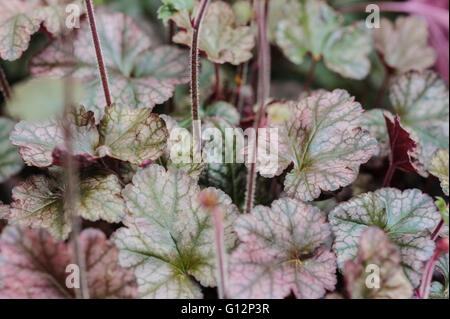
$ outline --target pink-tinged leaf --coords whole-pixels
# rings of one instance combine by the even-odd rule
[[[20,157],[17,148],[10,143],[9,138],[10,134],[14,127],[14,122],[6,118],[0,117],[0,183],[4,182],[12,176],[16,174],[21,170],[23,166],[23,162]]]
[[[167,171],[161,166],[153,164],[135,174],[132,184],[127,185],[122,193],[131,214],[125,218],[123,222],[127,228],[122,228],[115,233],[114,238],[116,244],[120,251],[119,261],[122,266],[133,269],[138,281],[140,296],[144,298],[201,298],[202,294],[199,283],[204,286],[214,287],[216,283],[214,232],[212,225],[212,214],[202,207],[198,200],[200,189],[195,180],[191,178],[184,172],[180,170],[171,169]],[[230,249],[236,246],[236,238],[232,230],[232,225],[238,214],[238,210],[232,203],[230,198],[222,192],[210,187],[207,191],[216,193],[218,200],[218,204],[223,213],[225,248]]]
[[[336,90],[332,92],[320,91],[316,92],[309,97],[298,101],[291,101],[287,103],[291,116],[281,123],[273,122],[268,123],[267,128],[278,129],[278,166],[276,174],[261,174],[269,178],[280,174],[293,162],[295,167],[287,174],[285,182],[285,190],[289,196],[305,201],[310,201],[318,197],[322,191],[333,191],[351,184],[357,177],[360,165],[367,162],[378,150],[377,141],[366,131],[361,128],[363,120],[363,109],[345,90]],[[261,172],[261,166],[256,168]]]
[[[57,175],[48,177],[41,175],[36,175],[32,176],[22,184],[14,188],[12,192],[13,200],[8,218],[11,223],[16,224],[47,229],[55,238],[62,240],[67,239],[72,227],[70,215],[65,205],[64,196],[65,186],[61,175]],[[79,186],[80,197],[75,209],[78,214],[84,218],[92,221],[96,221],[100,219],[110,222],[119,222],[125,214],[125,205],[120,195],[121,189],[120,183],[115,175],[87,174],[81,174]]]
[[[357,257],[358,250],[361,234],[368,228],[374,226],[384,230],[388,235],[391,242],[400,248],[403,269],[408,279],[415,288],[419,285],[425,264],[433,254],[435,243],[430,239],[430,235],[440,221],[441,217],[431,197],[416,189],[402,191],[391,188],[384,188],[377,191],[364,194],[354,198],[337,206],[329,215],[330,223],[336,238],[333,248],[338,258],[338,265],[342,270],[346,262]]]
[[[237,25],[234,13],[230,5],[222,1],[217,1],[209,4],[204,17],[199,38],[199,49],[206,53],[208,59],[213,62],[221,64],[228,63],[238,65],[249,60],[252,56],[252,50],[255,44],[255,40],[250,27]],[[170,18],[182,30],[173,36],[173,42],[191,46],[193,30],[191,21],[196,15],[200,6],[200,2],[196,0],[196,5],[192,14],[186,9],[177,13]]]
[[[401,264],[401,256],[400,249],[389,241],[388,235],[380,229],[375,227],[370,227],[361,234],[359,248],[356,262],[352,260],[347,261],[344,268],[344,274],[348,296],[353,299],[407,299],[413,296],[413,288],[404,274]],[[375,280],[371,281],[374,276],[378,276]]]
[[[67,266],[73,264],[70,243],[56,242],[46,231],[13,227],[11,226],[5,229],[0,238],[0,298],[15,299],[19,298],[48,299],[75,298],[74,288],[68,288],[65,281],[71,272],[66,272]],[[137,292],[135,280],[132,272],[118,266],[118,250],[105,236],[100,230],[88,229],[82,232],[79,237],[80,247],[84,251],[89,291],[91,299],[122,298],[135,298]]]
[[[286,297],[292,292],[298,298],[307,299],[323,297],[327,290],[333,291],[336,283],[336,257],[324,245],[330,237],[331,232],[325,216],[319,209],[289,198],[284,198],[274,202],[271,208],[260,206],[255,207],[250,215],[241,215],[233,225],[242,243],[232,254],[229,267],[230,271],[228,295],[233,298],[265,298],[278,299]]]
[[[41,24],[45,27],[48,32],[54,35],[57,35],[63,32],[65,26],[63,24],[66,5],[70,3],[75,4],[82,10],[81,0],[50,0],[45,2],[37,0],[0,0],[0,6],[2,9],[0,12],[0,58],[7,60],[17,60],[28,47],[32,35],[39,30]]]
[[[151,47],[151,41],[145,32],[138,28],[132,19],[120,13],[108,13],[98,10],[96,14],[99,37],[102,44],[104,59],[109,78],[110,87],[113,103],[138,108],[153,108],[153,106],[164,102],[172,96],[176,85],[188,82],[187,73],[188,64],[187,54],[183,51],[174,47],[166,46],[155,48]],[[93,45],[88,21],[83,21],[76,35],[74,40],[67,38],[62,41],[55,41],[31,61],[31,73],[36,76],[59,77],[70,74],[84,81],[88,97],[82,102],[90,109],[95,112],[97,121],[102,118],[105,105],[103,93],[97,67],[95,52]],[[74,55],[70,51],[72,45],[75,49]]]
[[[418,137],[414,139],[408,131],[403,128],[400,122],[400,118],[397,114],[393,120],[391,114],[386,112],[384,115],[386,125],[389,138],[391,162],[394,167],[399,168],[411,173],[417,173],[424,176],[428,176],[419,160],[420,149],[416,141]]]

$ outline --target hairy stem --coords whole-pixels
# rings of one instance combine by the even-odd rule
[[[255,135],[254,139],[250,139],[249,142],[254,144],[250,147],[251,157],[251,163],[248,175],[246,199],[245,212],[250,213],[253,207],[254,197],[255,193],[256,173],[257,148],[258,144],[258,129],[265,113],[265,103],[270,93],[270,76],[271,72],[270,68],[271,64],[270,49],[269,43],[267,37],[267,24],[268,0],[257,0],[254,2],[258,21],[258,63],[259,67],[258,80],[258,89],[257,91],[259,108],[257,112],[255,121],[253,126]]]
[[[104,63],[102,51],[96,25],[94,12],[93,7],[91,0],[85,0],[87,11],[90,26],[97,59],[100,76],[104,92],[106,103],[108,107],[112,105],[111,96],[108,81],[105,65]]]
[[[443,221],[445,220],[441,219],[435,230],[433,232],[431,236],[431,239],[434,241],[436,241],[439,235],[440,234],[445,222]]]
[[[430,288],[434,270],[435,268],[436,263],[439,258],[439,253],[435,252],[432,257],[428,262],[425,269],[422,279],[421,284],[418,291],[418,295],[420,299],[428,299],[429,297]]]
[[[383,183],[383,187],[388,187],[390,184],[394,173],[396,169],[396,165],[392,162],[394,161],[390,161],[390,163],[389,168],[387,172]]]
[[[0,88],[4,95],[6,100],[10,99],[11,97],[11,90],[5,74],[0,64]]]
[[[199,117],[199,94],[198,90],[199,80],[199,37],[202,21],[210,0],[201,0],[200,8],[194,21],[191,49],[190,56],[191,54],[191,93],[192,115],[192,126],[194,141],[194,162],[197,163],[201,161],[201,121]]]

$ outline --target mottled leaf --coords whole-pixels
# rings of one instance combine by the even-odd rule
[[[0,117],[0,183],[4,182],[10,177],[20,171],[23,165],[23,162],[20,157],[17,148],[12,145],[9,140],[9,136],[14,126],[14,122],[8,119]]]
[[[370,31],[363,22],[348,26],[343,25],[343,17],[332,9],[324,0],[308,0],[302,1],[292,0],[285,3],[291,12],[278,23],[276,35],[276,42],[290,61],[297,64],[302,64],[307,53],[311,53],[314,59],[318,61],[323,57],[327,67],[345,77],[357,79],[364,79],[370,71],[370,61],[368,56],[372,49],[372,40]]]
[[[46,231],[11,227],[5,229],[0,238],[0,298],[17,299],[51,299],[74,298],[75,294],[74,290],[67,287],[66,280],[70,273],[65,270],[67,266],[74,263],[72,256],[70,243],[56,242]],[[79,235],[79,241],[81,248],[84,252],[90,298],[95,299],[118,298],[134,298],[137,294],[136,284],[132,272],[122,268],[118,264],[118,250],[105,236],[101,231],[93,229],[86,229]]]
[[[445,194],[449,197],[449,152],[444,150],[438,150],[434,155],[431,161],[430,169],[430,173],[440,179],[442,189]]]
[[[260,298],[281,299],[293,292],[297,298],[306,299],[320,298],[324,296],[327,290],[334,290],[336,282],[336,256],[323,246],[331,234],[324,214],[318,209],[289,198],[284,198],[274,202],[271,208],[260,206],[255,207],[250,214],[240,216],[233,226],[242,243],[233,253],[230,259],[229,295],[234,298]]]
[[[342,269],[346,261],[356,258],[361,234],[369,227],[374,226],[383,230],[388,234],[389,240],[400,248],[404,272],[414,287],[418,286],[423,272],[425,263],[430,259],[434,250],[434,243],[430,238],[430,234],[435,228],[441,217],[435,206],[432,198],[416,189],[402,191],[391,188],[384,188],[374,192],[366,193],[336,207],[329,215],[331,225],[336,238],[334,249],[338,257],[338,265]]]
[[[375,155],[384,157],[389,155],[390,153],[389,137],[386,126],[385,115],[387,111],[380,109],[374,109],[364,112],[362,123],[362,128],[368,131],[372,136],[376,138],[379,146],[379,153]]]
[[[421,161],[427,169],[430,164],[432,155],[439,149],[449,150],[449,93],[447,85],[438,75],[431,71],[426,71],[422,72],[412,72],[399,76],[393,80],[390,93],[390,99],[395,111],[400,117],[402,126],[411,132],[415,132],[419,137],[419,143],[422,149]]]
[[[209,4],[202,22],[201,31],[199,37],[199,49],[206,53],[209,60],[215,63],[229,63],[237,65],[249,60],[252,56],[252,50],[255,44],[254,37],[249,26],[236,26],[235,15],[230,5],[222,1],[217,1]],[[191,22],[195,17],[199,9],[200,2],[196,0],[196,5],[192,14],[187,10],[183,10],[172,16],[171,18],[181,30],[173,36],[173,42],[191,46],[193,29]]]
[[[443,278],[443,283],[435,281],[432,284],[430,292],[430,298],[435,299],[449,299],[449,254],[447,253],[441,257],[438,261],[436,265],[436,269],[442,274]]]
[[[333,191],[350,184],[356,179],[360,165],[367,162],[378,150],[377,141],[366,131],[361,129],[363,109],[345,90],[336,90],[332,92],[319,92],[305,99],[286,103],[291,111],[291,117],[282,123],[268,123],[268,128],[278,128],[278,169],[276,175],[280,174],[293,162],[295,167],[287,174],[285,182],[285,190],[288,195],[304,201],[310,201],[318,197],[322,191]],[[274,175],[266,175],[271,178]]]
[[[173,95],[175,85],[187,82],[186,71],[188,67],[187,56],[183,51],[174,47],[166,46],[151,48],[151,41],[144,31],[138,28],[132,19],[120,13],[109,14],[99,10],[96,13],[99,36],[102,44],[104,58],[108,74],[113,103],[138,108],[152,108],[156,104],[163,103]],[[83,102],[89,109],[94,111],[97,120],[102,119],[105,103],[104,94],[98,74],[95,52],[88,21],[83,21],[74,39],[67,38],[62,41],[55,41],[31,61],[31,73],[36,76],[59,77],[70,74],[82,80],[85,85],[87,97]],[[73,45],[75,50],[73,56],[70,50]]]
[[[358,253],[356,262],[352,260],[347,261],[344,268],[344,273],[346,284],[346,289],[350,298],[355,299],[409,299],[413,294],[413,288],[404,274],[401,264],[401,253],[398,247],[390,242],[386,233],[381,229],[374,227],[370,227],[361,234]],[[374,276],[378,276],[376,280],[378,287],[372,287],[367,284],[374,284],[369,276]],[[374,271],[377,266],[377,272]]]
[[[386,18],[381,19],[380,28],[376,28],[374,32],[375,36],[376,47],[386,64],[401,73],[413,70],[421,71],[433,66],[436,60],[436,54],[431,46],[428,45],[428,26],[426,20],[418,16],[401,16],[396,19],[395,24]]]
[[[67,238],[72,228],[70,213],[67,209],[64,199],[65,193],[65,186],[61,175],[47,177],[43,175],[33,175],[22,184],[14,188],[12,192],[13,201],[8,219],[15,224],[47,229],[52,235],[58,239],[63,240]],[[79,191],[80,195],[79,200],[76,204],[75,211],[84,218],[92,221],[96,221],[100,219],[110,222],[119,222],[125,213],[125,205],[120,195],[121,189],[120,183],[115,175],[103,175],[95,173],[80,177]]]
[[[194,180],[182,171],[170,169],[167,171],[161,166],[153,164],[137,173],[133,178],[133,183],[128,185],[124,190],[122,194],[125,199],[131,215],[124,219],[125,228],[120,229],[114,236],[116,245],[121,251],[119,259],[122,266],[134,269],[138,282],[140,296],[146,298],[201,298],[202,294],[199,284],[195,280],[204,286],[216,286],[215,269],[215,256],[214,233],[211,223],[212,216],[201,206],[197,199],[201,190]],[[224,216],[224,232],[225,244],[228,249],[235,246],[236,239],[232,231],[232,223],[238,214],[238,210],[231,202],[230,198],[221,191],[210,188],[209,191],[217,193],[219,205],[222,209]]]

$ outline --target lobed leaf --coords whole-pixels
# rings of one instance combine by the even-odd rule
[[[6,118],[0,117],[0,183],[4,182],[13,175],[17,173],[21,170],[23,166],[23,162],[19,156],[18,151],[16,147],[12,146],[9,140],[9,136],[14,126],[14,122]]]
[[[431,162],[430,169],[430,173],[440,179],[442,189],[445,194],[449,197],[449,152],[444,150],[438,150],[433,156]]]
[[[255,44],[254,37],[249,26],[237,26],[234,13],[230,5],[222,1],[217,1],[209,4],[202,22],[201,31],[199,35],[199,49],[204,52],[210,61],[220,64],[229,63],[234,65],[238,65],[249,60],[252,56],[252,50]],[[199,8],[199,1],[196,1],[192,15],[188,10],[182,10],[171,17],[171,20],[182,30],[175,34],[173,38],[173,42],[191,46],[192,40],[193,29],[191,21],[195,18]]]
[[[344,274],[346,282],[346,289],[351,299],[408,299],[412,297],[413,293],[413,288],[404,274],[401,264],[401,254],[399,248],[390,242],[387,234],[379,228],[373,227],[369,227],[361,234],[358,253],[356,262],[352,260],[346,262],[344,268]],[[378,276],[375,282],[371,282],[369,276]],[[378,287],[369,287],[367,283],[378,284]],[[377,272],[368,267],[377,267]]]
[[[336,283],[336,256],[323,246],[331,234],[325,216],[319,209],[289,198],[284,198],[273,202],[271,208],[260,206],[255,207],[251,214],[239,216],[233,227],[242,243],[233,253],[230,259],[229,295],[234,298],[262,298],[281,299],[293,292],[296,297],[304,299],[320,298],[325,295],[326,290],[333,290]]]
[[[0,298],[21,299],[25,298],[38,299],[51,299],[74,298],[75,294],[73,290],[66,285],[70,272],[66,271],[68,265],[73,264],[71,249],[68,243],[55,241],[48,233],[42,230],[36,230],[9,226],[3,232],[0,238],[0,276],[1,280],[0,291]],[[118,250],[105,236],[101,231],[93,229],[86,229],[79,235],[80,248],[84,251],[90,299],[121,298],[135,298],[137,292],[135,280],[133,273],[118,266]]]
[[[383,188],[375,192],[371,192],[358,196],[347,202],[340,204],[330,213],[329,218],[336,240],[333,248],[338,257],[338,266],[342,269],[347,261],[356,258],[361,234],[368,228],[373,226],[382,229],[388,234],[389,240],[400,248],[402,259],[401,263],[408,279],[414,287],[418,286],[426,263],[432,256],[435,244],[430,238],[430,234],[441,219],[440,214],[436,209],[432,198],[416,189],[403,191],[391,188]]]
[[[161,166],[153,164],[135,174],[132,184],[127,185],[122,194],[126,202],[131,215],[124,219],[125,228],[118,230],[114,236],[115,243],[121,252],[119,258],[121,266],[133,269],[138,281],[140,296],[146,298],[201,298],[202,294],[198,282],[204,286],[216,286],[215,269],[214,231],[211,224],[211,214],[203,209],[197,199],[201,190],[195,181],[182,171],[171,169],[167,171]],[[217,194],[219,206],[222,210],[224,221],[224,236],[227,249],[234,247],[236,240],[231,226],[239,211],[231,202],[230,198],[221,191],[211,188],[208,190]]]
[[[281,174],[293,161],[294,169],[288,173],[285,180],[285,190],[288,195],[304,201],[310,201],[318,197],[322,191],[332,191],[351,184],[357,177],[360,165],[367,162],[378,150],[377,141],[366,131],[361,129],[363,109],[345,90],[336,90],[332,92],[320,91],[305,99],[287,102],[287,105],[291,112],[291,117],[282,123],[268,123],[267,128],[278,129],[278,169],[276,175]],[[271,178],[274,175],[266,175]]]
[[[385,18],[381,19],[380,28],[375,29],[374,33],[375,37],[376,47],[386,64],[400,73],[404,73],[412,70],[423,71],[433,66],[436,60],[436,54],[434,50],[428,43],[428,25],[426,20],[419,16],[401,16],[396,19],[395,23]]]
[[[370,61],[368,57],[372,49],[372,42],[370,30],[362,22],[348,26],[343,26],[343,17],[332,9],[325,1],[319,0],[290,0],[285,3],[291,12],[278,23],[276,34],[276,42],[290,61],[297,64],[302,64],[307,53],[311,54],[313,58],[317,61],[323,58],[327,67],[345,77],[356,79],[364,79],[370,71]]]

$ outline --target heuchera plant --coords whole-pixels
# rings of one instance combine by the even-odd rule
[[[441,67],[449,60],[436,41],[444,37],[448,44],[448,21],[441,19],[441,11],[448,11],[448,3],[426,4],[422,1],[384,2],[380,9],[398,14],[378,17],[378,25],[362,15],[347,13],[365,9],[365,2],[344,6],[322,0],[154,0],[144,8],[141,2],[76,0],[0,0],[0,86],[2,94],[0,129],[0,298],[227,298],[370,299],[449,298],[448,209],[449,183],[449,106],[448,75]]]

